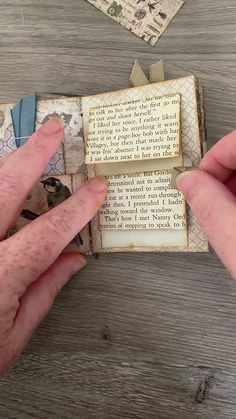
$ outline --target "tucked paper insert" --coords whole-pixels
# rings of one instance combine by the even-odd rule
[[[100,107],[90,109],[88,125],[88,134],[86,144],[86,156],[85,163],[90,164],[105,163],[174,157],[179,155],[180,151],[180,94],[174,94],[165,96],[142,99],[135,101]]]
[[[109,185],[107,197],[100,211],[100,228],[105,229],[138,230],[136,229],[147,230],[174,229],[186,229],[185,201],[183,196],[180,192],[170,188],[170,184],[171,170],[159,171],[112,176],[108,176]]]

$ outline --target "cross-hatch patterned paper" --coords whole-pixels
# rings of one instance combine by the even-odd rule
[[[117,22],[152,46],[154,46],[169,24],[183,4],[184,0],[86,0],[90,3]]]

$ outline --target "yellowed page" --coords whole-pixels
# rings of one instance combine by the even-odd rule
[[[175,94],[166,96],[148,98],[125,103],[119,103],[115,105],[106,106],[90,109],[88,125],[88,135],[86,143],[86,152],[85,163],[90,164],[106,163],[163,158],[168,158],[178,156],[180,152],[180,94]]]
[[[181,153],[179,156],[171,158],[162,159],[158,159],[138,161],[134,161],[115,163],[111,164],[107,163],[103,163],[94,165],[96,175],[107,176],[111,175],[115,175],[123,173],[129,174],[130,173],[136,173],[142,171],[152,171],[157,170],[172,169],[173,167],[182,166],[183,162],[183,156]]]
[[[146,230],[175,229],[186,229],[185,202],[183,195],[179,191],[170,188],[170,181],[172,170],[159,171],[119,175],[107,177],[109,184],[107,197],[100,211],[100,226],[101,230],[108,229],[131,230],[135,229]]]
[[[103,230],[101,234],[101,247],[100,251],[117,251],[165,251],[163,250],[172,251],[183,251],[186,247],[188,242],[187,237],[187,229],[181,229],[179,230],[128,230],[124,231],[120,230]]]
[[[185,201],[184,198],[180,192],[170,188],[170,181],[172,170],[158,171],[130,174],[117,175],[108,177],[108,194],[99,212],[99,221],[102,245],[104,248],[108,247],[126,247],[132,245],[137,246],[142,244],[143,246],[162,245],[166,246],[175,245],[184,247],[187,243],[187,231]]]

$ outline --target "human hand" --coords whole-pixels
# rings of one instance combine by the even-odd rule
[[[73,195],[60,205],[44,214],[11,237],[0,242],[0,374],[6,371],[18,357],[34,330],[50,309],[56,296],[72,275],[84,267],[86,262],[83,256],[77,253],[61,254],[62,250],[89,221],[98,210],[106,194],[106,180],[95,178],[84,185]],[[0,240],[4,238],[8,229],[14,224],[22,209],[27,196],[40,176],[46,168],[49,161],[58,148],[63,139],[64,128],[59,119],[53,118],[37,131],[28,142],[16,151],[0,160]]]
[[[236,279],[236,258],[235,254],[236,236],[236,130],[222,139],[214,146],[209,150],[200,163],[200,170],[195,170],[183,173],[178,176],[176,182],[178,187],[183,194],[198,220],[199,224],[208,237],[209,241],[219,257],[234,277]]]

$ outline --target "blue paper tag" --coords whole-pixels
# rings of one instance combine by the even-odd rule
[[[26,143],[29,137],[35,132],[36,120],[36,94],[34,94],[27,96],[22,97],[20,101],[12,108],[11,113],[13,127],[15,136],[16,144],[17,148],[21,146]]]

